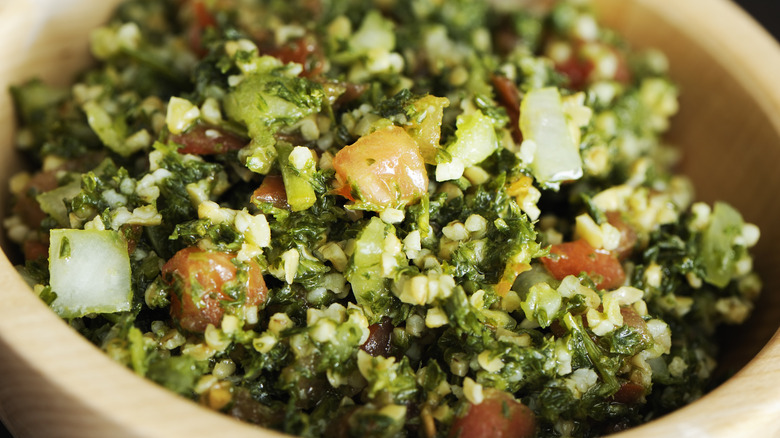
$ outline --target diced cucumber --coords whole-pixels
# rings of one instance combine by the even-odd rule
[[[278,155],[274,146],[275,140],[270,130],[267,130],[252,138],[251,143],[239,152],[239,157],[251,171],[264,175],[267,175],[272,169]]]
[[[410,123],[407,128],[407,132],[414,138],[418,145],[421,154],[427,164],[435,164],[441,136],[441,128],[444,110],[449,104],[449,100],[444,97],[438,97],[431,95],[427,95],[415,101],[410,105],[413,114]]]
[[[521,304],[521,307],[527,319],[535,321],[542,327],[549,327],[552,322],[556,319],[561,308],[562,300],[561,294],[546,283],[540,283],[531,287],[527,295]]]
[[[65,89],[52,87],[48,84],[44,84],[40,79],[33,79],[21,85],[10,87],[10,91],[20,117],[27,123],[32,123],[32,120],[42,111],[54,105],[68,96],[68,91]]]
[[[82,107],[87,116],[88,123],[92,129],[106,146],[113,151],[125,157],[129,156],[146,146],[142,143],[125,142],[129,133],[125,118],[112,116],[109,112],[98,103],[94,101],[87,101]]]
[[[479,109],[470,114],[459,116],[456,122],[456,141],[446,149],[452,156],[460,158],[466,167],[478,164],[495,152],[498,147],[498,142],[493,123],[493,119],[484,114]]]
[[[396,40],[393,22],[385,18],[377,11],[370,11],[364,18],[362,24],[349,40],[349,45],[352,50],[359,53],[364,53],[373,50],[382,49],[380,50],[391,51],[395,48]]]
[[[712,211],[708,228],[704,231],[701,242],[700,253],[701,260],[705,275],[704,280],[718,287],[722,288],[728,285],[734,275],[738,254],[734,247],[735,240],[742,232],[743,220],[739,212],[729,205],[723,202],[716,202]]]
[[[437,167],[436,179],[440,181],[456,179],[462,175],[462,169],[478,164],[495,152],[498,147],[498,141],[493,124],[493,119],[484,114],[479,109],[472,113],[458,116],[456,123],[456,140],[446,148],[452,158],[450,162],[440,163]]]
[[[132,295],[130,262],[126,242],[117,231],[104,230],[53,229],[51,233],[49,254],[50,284],[57,297],[50,306],[63,318],[79,317],[92,313],[111,313],[131,310]]]
[[[64,227],[69,226],[68,209],[65,202],[68,202],[81,192],[81,180],[77,179],[68,184],[40,194],[35,197],[40,206],[41,210],[49,215],[57,221],[58,225]]]
[[[521,103],[519,124],[524,140],[524,148],[532,144],[533,153],[530,168],[537,181],[544,187],[556,189],[562,181],[575,180],[582,176],[582,162],[578,146],[571,138],[559,91],[554,86],[528,91]]]
[[[276,146],[278,153],[278,159],[281,170],[288,203],[292,211],[300,211],[305,210],[312,206],[316,200],[316,195],[314,189],[311,184],[311,179],[315,171],[315,163],[313,157],[305,161],[299,169],[290,157],[294,150],[293,146],[285,142],[278,142]]]
[[[319,112],[325,94],[321,84],[294,76],[274,58],[269,56],[254,58],[258,67],[254,72],[245,76],[241,82],[226,95],[223,102],[225,111],[229,118],[245,124],[252,141],[250,145],[240,151],[239,156],[251,171],[265,175],[271,170],[277,157],[274,134],[281,126],[290,125],[307,116]]]
[[[351,284],[357,303],[366,307],[369,294],[380,292],[385,288],[385,280],[382,275],[382,255],[384,251],[384,241],[389,228],[393,228],[377,217],[373,217],[360,233],[355,243],[355,248],[346,273],[346,278]]]
[[[257,73],[246,76],[225,98],[224,102],[226,114],[232,119],[245,123],[251,138],[263,135],[264,132],[282,125],[289,125],[309,115],[319,111],[324,94],[320,85],[311,81],[296,77],[290,77],[283,74]]]

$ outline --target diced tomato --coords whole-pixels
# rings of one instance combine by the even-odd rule
[[[380,322],[370,325],[369,328],[370,333],[368,338],[361,348],[372,356],[381,356],[386,357],[390,354],[391,346],[391,337],[393,329],[394,328],[389,318],[383,318]]]
[[[284,185],[282,175],[267,175],[264,178],[259,187],[253,192],[252,199],[253,203],[270,203],[276,208],[289,210],[290,207],[287,200],[286,191]]]
[[[595,249],[583,239],[578,240],[550,246],[550,257],[543,257],[542,261],[545,266],[555,278],[561,280],[569,275],[578,275],[583,272],[587,273],[596,284],[599,289],[613,289],[622,285],[625,280],[625,273],[617,257],[607,250]]]
[[[646,323],[642,317],[638,314],[632,308],[628,307],[621,307],[621,313],[624,323],[624,324],[643,332],[647,331],[647,327]]]
[[[379,208],[405,205],[417,199],[428,190],[428,178],[423,158],[414,139],[403,129],[396,126],[379,130],[362,137],[356,142],[340,150],[333,159],[333,166],[336,171],[337,185],[334,192],[353,200],[358,199],[367,205]]]
[[[42,211],[38,202],[35,198],[38,194],[46,192],[57,188],[57,180],[54,171],[48,171],[35,173],[28,182],[20,195],[15,201],[13,208],[13,213],[19,215],[29,226],[37,228],[43,219],[48,216]]]
[[[569,78],[569,87],[578,90],[583,89],[587,82],[589,77],[595,66],[592,60],[585,58],[581,58],[578,54],[574,54],[565,61],[561,63],[556,63],[555,69]]]
[[[642,385],[628,381],[622,384],[618,390],[612,397],[615,402],[626,404],[631,404],[637,402],[641,397],[645,395],[645,389]]]
[[[638,239],[637,234],[633,228],[622,219],[620,211],[611,211],[606,213],[608,223],[615,227],[620,233],[620,241],[617,248],[613,250],[618,256],[619,260],[624,260],[630,256],[633,251]]]
[[[556,338],[562,338],[568,333],[569,329],[558,320],[553,320],[550,326],[551,331]],[[584,322],[587,323],[586,319]]]
[[[197,55],[201,57],[205,56],[207,52],[202,43],[203,32],[207,28],[216,27],[217,23],[215,18],[209,11],[202,0],[193,0],[191,3],[192,11],[194,20],[191,23],[187,33],[190,47]]]
[[[38,240],[28,240],[24,241],[23,246],[23,251],[25,259],[26,260],[32,261],[48,257],[48,253],[49,247],[48,238],[46,242]]]
[[[503,75],[491,75],[491,81],[493,86],[496,90],[499,103],[504,107],[510,120],[510,129],[513,138],[516,144],[521,144],[523,140],[522,133],[519,126],[520,108],[520,94],[515,82]]]
[[[627,58],[627,55],[625,51],[619,47],[608,45],[608,49],[613,53],[616,58],[617,62],[617,67],[613,79],[618,82],[625,84],[630,83],[632,75]]]
[[[216,20],[208,10],[202,0],[194,0],[192,3],[193,10],[197,24],[202,28],[216,27],[217,23]]]
[[[238,284],[238,271],[231,254],[220,252],[205,251],[195,247],[188,247],[178,252],[162,266],[163,279],[172,286],[170,313],[183,329],[192,332],[204,332],[209,323],[219,327],[225,310],[221,302],[232,302],[236,300],[227,293],[226,287],[245,291],[242,304],[249,306],[258,305],[263,302],[267,291],[260,266],[255,262],[247,262],[248,269],[244,284]]]
[[[247,145],[249,141],[237,135],[219,128],[205,125],[197,125],[188,131],[181,134],[170,135],[169,140],[182,146],[178,151],[184,154],[207,155],[219,154],[240,149]]]
[[[577,90],[581,90],[587,85],[596,66],[595,61],[592,57],[587,55],[582,49],[586,44],[581,42],[574,42],[571,56],[563,62],[558,62],[554,65],[556,70],[568,77],[570,87]],[[622,83],[629,83],[631,75],[627,60],[625,54],[615,46],[599,43],[600,48],[613,53],[617,63],[615,72],[613,77],[607,78]]]
[[[282,423],[284,419],[284,413],[275,410],[259,402],[253,398],[249,389],[241,387],[234,387],[232,402],[226,413],[232,417],[248,423],[260,425],[266,427],[279,427]]]
[[[492,31],[493,37],[493,46],[496,52],[500,54],[503,57],[508,55],[520,45],[522,41],[515,28],[515,24],[510,18],[504,18],[499,21]]]
[[[479,404],[472,404],[464,416],[455,419],[449,433],[449,438],[529,438],[535,436],[536,423],[534,415],[530,408],[515,399],[510,395],[502,391],[487,389],[485,393],[485,399]]]
[[[126,224],[121,226],[119,231],[121,232],[127,242],[128,252],[131,255],[135,250],[143,232],[143,227],[140,225],[130,225]]]
[[[302,65],[304,69],[300,76],[307,77],[311,77],[316,76],[321,73],[325,65],[323,53],[319,45],[313,36],[306,36],[270,50],[267,54],[276,58],[286,64],[292,62],[297,63]]]
[[[202,58],[207,55],[207,50],[203,47],[202,36],[203,31],[199,26],[191,25],[187,32],[187,36],[188,44],[190,48],[198,57]]]
[[[345,91],[338,97],[334,103],[334,107],[338,108],[338,107],[346,105],[360,98],[370,87],[368,84],[358,84],[349,82],[340,83],[345,87]]]
[[[621,307],[620,311],[623,319],[623,324],[636,330],[646,342],[652,342],[652,336],[644,319],[630,307]]]

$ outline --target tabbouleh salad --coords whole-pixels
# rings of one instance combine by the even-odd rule
[[[760,287],[749,252],[760,232],[729,205],[694,203],[689,181],[671,172],[679,154],[660,140],[677,108],[678,89],[668,77],[666,57],[654,50],[632,51],[616,33],[599,26],[587,2],[436,0],[131,0],[121,3],[110,23],[90,34],[95,64],[64,90],[33,80],[11,88],[19,117],[18,146],[39,168],[12,177],[13,211],[4,221],[9,237],[23,248],[25,262],[20,271],[43,301],[105,353],[134,372],[214,410],[254,424],[302,436],[543,437],[604,435],[645,422],[702,396],[715,366],[715,327],[745,321]]]

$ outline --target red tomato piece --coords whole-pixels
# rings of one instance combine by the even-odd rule
[[[536,431],[536,424],[535,417],[531,409],[505,392],[496,390],[485,390],[485,399],[479,404],[471,405],[465,415],[455,419],[449,433],[449,438],[529,438],[534,436]]]
[[[574,54],[566,60],[567,61],[554,65],[556,70],[568,77],[570,87],[576,90],[582,90],[587,83],[589,77],[595,66],[592,60],[581,58],[576,54]]]
[[[41,258],[46,258],[49,254],[49,243],[38,240],[26,240],[23,244],[23,251],[25,260],[37,260]]]
[[[620,241],[617,248],[612,251],[617,254],[620,260],[624,260],[630,256],[638,240],[637,234],[631,226],[622,219],[620,211],[611,211],[606,213],[608,223],[615,227],[620,233]]]
[[[392,126],[361,137],[358,141],[340,150],[333,159],[333,166],[336,171],[337,184],[335,192],[352,200],[358,199],[364,203],[377,208],[394,207],[408,204],[427,192],[428,178],[423,158],[415,141],[403,128]]]
[[[621,307],[620,309],[623,320],[625,325],[629,326],[648,336],[650,336],[645,320],[639,315],[636,311],[629,307]]]
[[[175,285],[171,294],[171,315],[183,329],[192,332],[204,332],[209,323],[219,327],[225,311],[221,302],[235,300],[225,290],[225,286],[240,286],[245,292],[243,305],[252,306],[262,304],[267,291],[260,266],[255,262],[248,262],[248,274],[244,284],[237,285],[237,267],[232,261],[234,257],[229,253],[205,251],[195,247],[188,247],[176,253],[162,268],[163,279],[170,285]]]
[[[195,0],[191,2],[193,21],[191,22],[187,33],[190,47],[198,56],[202,57],[206,55],[207,51],[202,43],[203,33],[206,28],[218,26],[216,20],[206,7],[203,1],[199,0]]]
[[[622,285],[625,280],[625,273],[618,259],[611,252],[600,249],[595,249],[583,239],[550,246],[550,257],[543,257],[542,261],[545,266],[556,279],[561,280],[569,275],[578,275],[583,272],[587,273],[596,284],[599,289],[613,289]]]
[[[169,140],[182,146],[178,151],[184,154],[207,155],[219,154],[240,149],[247,145],[249,141],[237,135],[219,128],[202,125],[197,125],[185,133],[170,135]]]
[[[596,65],[592,55],[586,54],[583,49],[584,43],[575,41],[572,55],[564,61],[556,63],[555,69],[569,78],[569,86],[577,90],[583,89],[589,82]],[[629,82],[631,78],[631,74],[625,54],[621,50],[614,46],[605,44],[600,44],[601,48],[610,52],[615,56],[617,65],[613,76],[605,79],[611,79],[625,84]]]
[[[645,395],[645,389],[642,385],[629,381],[623,383],[618,390],[612,397],[615,402],[626,404],[631,404],[637,402],[641,397]]]
[[[323,53],[316,40],[312,36],[307,36],[296,40],[282,46],[269,51],[268,55],[275,57],[284,63],[289,63],[294,62],[302,65],[304,69],[300,76],[307,77],[311,77],[316,76],[323,71],[325,65]]]
[[[345,92],[339,96],[334,103],[334,107],[338,107],[347,105],[352,102],[360,98],[370,87],[366,84],[359,84],[348,82],[342,82],[338,83],[343,86],[344,86]]]
[[[626,57],[626,53],[618,48],[613,46],[609,47],[615,55],[617,59],[617,68],[615,73],[614,80],[621,83],[626,84],[630,82],[632,77],[630,69]]]
[[[519,126],[520,108],[520,93],[514,81],[502,75],[491,75],[491,81],[493,86],[496,90],[499,103],[506,109],[510,122],[510,130],[514,140],[518,145],[522,143],[523,139],[522,133]]]
[[[379,356],[388,357],[391,349],[391,337],[394,326],[389,318],[385,317],[378,323],[373,324],[369,326],[369,336],[365,343],[360,348],[373,356]]]
[[[19,215],[24,221],[28,225],[36,228],[40,226],[41,221],[47,217],[47,214],[42,211],[38,202],[35,197],[40,194],[57,188],[57,179],[54,171],[37,172],[32,176],[20,195],[15,201],[13,208],[13,213]]]
[[[126,224],[121,226],[119,231],[121,232],[127,243],[128,250],[128,254],[132,254],[135,250],[143,232],[143,226],[139,225],[132,225]]]
[[[194,0],[192,4],[195,17],[198,25],[203,28],[216,27],[217,23],[215,18],[211,14],[206,7],[202,0]]]
[[[290,209],[287,199],[286,191],[284,185],[282,175],[267,175],[264,178],[259,187],[253,192],[252,199],[253,203],[271,203],[275,208],[284,209]]]
[[[621,307],[620,309],[623,320],[623,324],[636,330],[644,340],[646,342],[652,342],[653,338],[644,319],[631,307]]]

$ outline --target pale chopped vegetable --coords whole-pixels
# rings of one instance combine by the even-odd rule
[[[51,304],[53,309],[63,318],[73,318],[95,313],[112,313],[130,310],[132,298],[130,263],[126,243],[118,232],[109,230],[88,230],[56,229],[51,231],[51,242],[49,254],[49,261],[52,291],[58,296]]]
[[[532,142],[535,146],[530,167],[535,177],[540,184],[554,188],[559,186],[561,182],[576,180],[583,176],[582,163],[578,144],[575,144],[569,133],[569,129],[564,113],[559,90],[553,86],[529,91],[522,101],[520,111],[520,127],[525,141]]]

